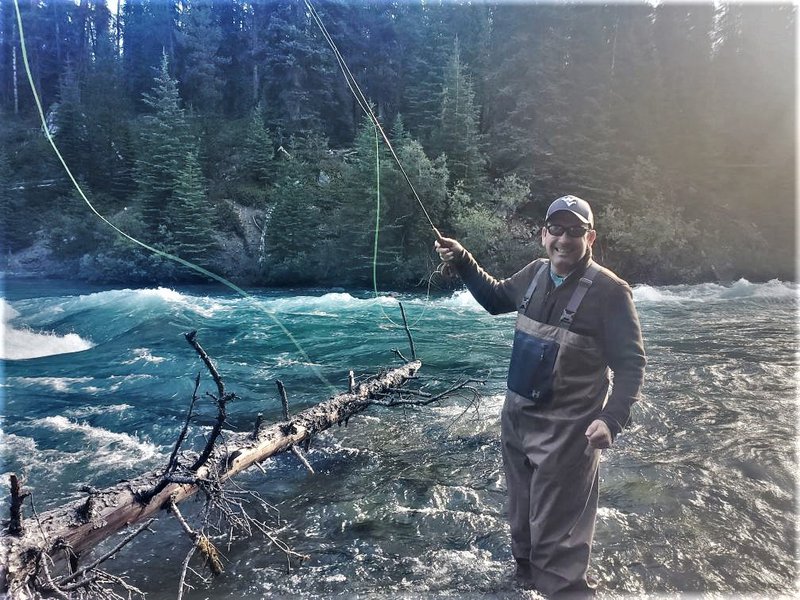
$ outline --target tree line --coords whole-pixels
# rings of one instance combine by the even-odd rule
[[[459,238],[489,269],[506,276],[542,251],[535,235],[546,205],[567,192],[589,199],[597,211],[598,259],[634,282],[669,283],[745,277],[757,280],[794,277],[795,113],[795,8],[788,4],[630,4],[326,1],[313,3],[389,137],[438,230]],[[396,165],[348,89],[333,54],[302,1],[127,0],[116,5],[102,0],[20,0],[24,32],[19,31],[11,0],[0,5],[0,202],[4,255],[44,241],[75,276],[98,281],[155,282],[190,278],[183,268],[139,251],[94,220],[71,186],[43,136],[23,67],[21,34],[50,129],[64,157],[97,209],[133,237],[244,282],[277,285],[371,285],[373,260],[382,286],[412,286],[425,282],[435,268],[431,230]]]

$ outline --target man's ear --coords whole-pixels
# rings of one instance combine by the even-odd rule
[[[589,247],[591,247],[596,239],[597,235],[596,230],[592,229],[587,232],[587,243]]]

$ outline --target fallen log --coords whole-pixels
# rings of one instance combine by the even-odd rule
[[[387,404],[383,399],[400,388],[422,367],[420,361],[412,361],[398,368],[388,370],[355,386],[282,422],[267,426],[258,423],[252,433],[226,433],[224,445],[215,445],[203,461],[197,460],[190,469],[177,469],[172,458],[167,470],[154,471],[102,490],[89,490],[89,497],[23,520],[21,515],[11,531],[5,530],[0,537],[0,590],[13,598],[36,597],[42,591],[63,597],[66,587],[57,585],[47,567],[51,557],[67,555],[71,574],[58,580],[76,587],[78,559],[91,548],[123,528],[142,522],[139,532],[162,510],[174,509],[177,504],[196,493],[209,483],[220,484],[253,465],[291,449],[336,424],[340,424],[373,404]],[[220,379],[215,375],[220,394],[217,400],[224,416],[223,399],[230,399],[230,394],[226,395]]]

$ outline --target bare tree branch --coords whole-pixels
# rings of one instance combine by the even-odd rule
[[[407,320],[406,315],[402,302],[398,301],[404,326],[405,331],[409,341],[412,360],[416,360],[416,353],[413,338],[410,331]]]
[[[205,580],[189,563],[198,549],[214,574],[222,572],[222,557],[207,532],[226,537],[230,546],[236,531],[250,536],[257,532],[263,534],[270,544],[285,554],[290,569],[293,561],[305,561],[308,557],[295,551],[279,538],[280,514],[274,525],[250,514],[254,502],[270,516],[278,511],[252,492],[240,492],[232,478],[240,472],[270,457],[289,450],[313,473],[313,469],[299,447],[335,424],[347,423],[350,418],[371,406],[426,406],[453,394],[473,393],[473,401],[458,418],[472,408],[478,393],[474,385],[482,380],[466,379],[439,393],[405,387],[407,382],[415,379],[421,363],[415,360],[359,381],[350,372],[346,391],[290,417],[285,387],[277,381],[282,402],[284,421],[267,426],[259,418],[253,431],[239,433],[222,430],[227,420],[226,404],[236,396],[226,391],[223,381],[210,358],[197,341],[195,331],[185,336],[206,366],[217,387],[218,416],[201,453],[190,468],[180,466],[179,453],[187,436],[198,397],[200,374],[196,377],[188,414],[165,467],[102,490],[84,489],[90,496],[38,515],[30,496],[31,508],[38,527],[24,529],[15,536],[9,531],[0,532],[0,592],[9,591],[12,597],[26,597],[38,589],[65,599],[75,591],[82,597],[115,599],[122,598],[113,588],[123,588],[129,595],[142,593],[117,576],[102,571],[99,566],[117,554],[133,539],[148,528],[160,510],[169,509],[192,540],[192,546],[181,566],[178,594],[179,599],[192,587],[186,578],[189,572]],[[110,551],[81,569],[77,569],[77,557],[121,529],[136,523],[142,523]],[[201,490],[206,498],[201,525],[192,528],[178,509],[177,504]],[[51,565],[60,566],[51,557],[61,558],[62,549],[71,568],[70,572],[53,579]],[[19,483],[12,480],[12,505],[14,496],[21,502],[27,495],[20,492]],[[413,357],[415,351],[403,308],[400,304]]]
[[[198,399],[197,392],[199,388],[200,380],[200,373],[199,370],[195,380],[195,384],[189,408],[184,425],[176,441],[165,471],[165,474],[171,473],[177,468],[177,458],[179,450],[187,435],[194,407]]]
[[[142,524],[126,537],[110,551],[99,558],[89,565],[70,575],[60,578],[58,582],[60,585],[76,579],[83,576],[88,572],[94,569],[101,564],[114,556],[136,537],[145,530],[149,530],[150,525],[157,519],[151,518]]]

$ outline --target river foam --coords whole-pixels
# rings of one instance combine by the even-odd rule
[[[95,345],[91,342],[74,333],[59,335],[53,332],[37,332],[26,327],[18,328],[13,327],[9,322],[19,317],[20,313],[8,304],[4,299],[0,299],[0,308],[2,312],[2,334],[0,342],[0,359],[9,360],[29,359],[88,350]]]
[[[764,283],[753,283],[743,278],[729,284],[708,283],[693,285],[660,286],[638,285],[633,288],[634,301],[638,303],[667,304],[689,303],[694,302],[698,303],[751,298],[756,298],[778,300],[786,300],[798,297],[798,284],[775,279]]]

